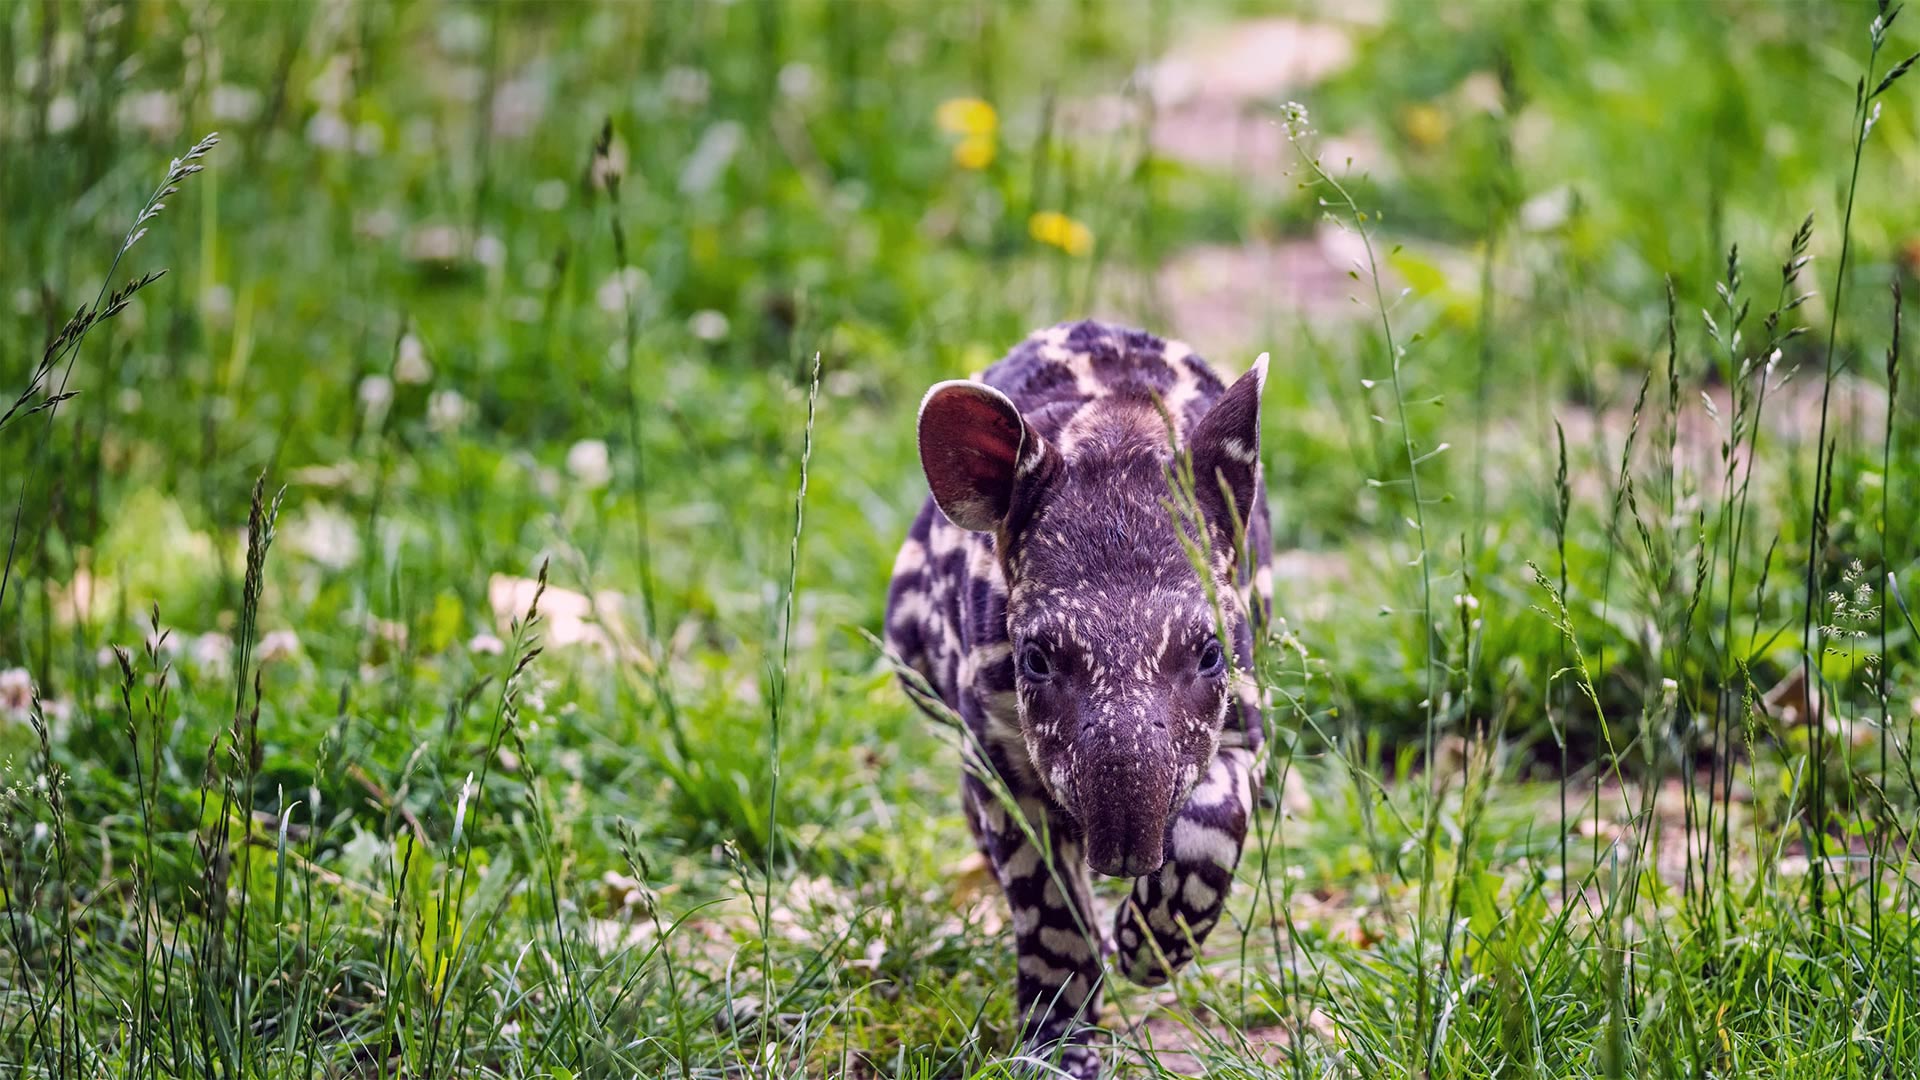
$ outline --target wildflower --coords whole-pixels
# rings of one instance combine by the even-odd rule
[[[174,94],[164,90],[150,90],[122,98],[116,112],[116,119],[122,129],[136,129],[153,138],[164,139],[174,137],[181,125],[181,114]]]
[[[261,638],[256,649],[257,658],[262,662],[290,658],[297,655],[301,650],[301,644],[295,631],[282,629],[269,632]]]
[[[211,674],[226,673],[230,668],[230,661],[233,644],[230,638],[218,632],[210,631],[195,638],[192,644],[190,655],[195,666],[204,672]]]
[[[956,98],[944,102],[937,108],[935,116],[936,124],[944,131],[950,134],[965,136],[993,136],[997,130],[997,114],[992,104],[977,98]]]
[[[505,244],[495,234],[483,233],[474,240],[472,247],[472,258],[479,265],[490,268],[495,268],[504,264],[507,252]]]
[[[432,368],[425,355],[424,346],[415,334],[407,333],[400,339],[394,371],[394,381],[403,384],[424,384],[432,378]]]
[[[364,377],[360,382],[357,389],[358,400],[370,419],[377,419],[389,406],[393,397],[393,382],[385,375],[373,374]]]
[[[778,74],[777,84],[783,96],[796,101],[808,100],[813,94],[816,82],[814,72],[811,66],[803,62],[795,61],[784,65]]]
[[[445,225],[429,225],[410,232],[406,240],[407,257],[415,262],[430,263],[452,263],[459,259],[470,249],[458,229]]]
[[[1029,221],[1029,234],[1035,241],[1055,247],[1073,256],[1084,256],[1092,250],[1093,238],[1091,231],[1085,224],[1057,211],[1041,211],[1032,215]]]
[[[1282,121],[1290,141],[1311,133],[1311,120],[1307,107],[1297,101],[1287,101],[1282,108]]]
[[[548,108],[549,96],[547,82],[535,72],[504,82],[495,93],[491,114],[492,134],[504,138],[522,138],[532,134],[538,127]]]
[[[244,86],[223,83],[214,88],[210,96],[209,109],[214,118],[225,123],[244,123],[252,120],[259,114],[262,104],[262,94],[257,90]]]
[[[1421,103],[1407,106],[1401,113],[1401,127],[1414,143],[1424,148],[1431,148],[1445,140],[1450,128],[1450,123],[1446,115],[1433,105]]]
[[[30,712],[34,696],[34,690],[31,676],[23,667],[0,671],[0,718],[16,721],[24,720]]]
[[[1568,221],[1574,206],[1574,193],[1572,188],[1566,185],[1560,185],[1535,195],[1524,202],[1518,211],[1522,226],[1531,231],[1547,231],[1558,227]]]
[[[646,274],[640,268],[629,266],[606,278],[596,290],[596,302],[601,309],[610,314],[620,314],[625,310],[629,297],[637,297],[647,289],[649,282]]]
[[[470,412],[469,404],[458,391],[450,389],[435,391],[429,398],[427,409],[427,419],[430,430],[444,434],[456,430],[464,423]]]
[[[963,137],[953,148],[952,159],[957,167],[974,171],[982,170],[990,166],[996,157],[997,149],[994,139],[990,136],[977,135]]]
[[[665,72],[662,81],[662,90],[669,101],[688,108],[696,108],[707,103],[710,90],[710,81],[707,73],[699,69],[685,66],[673,66]]]
[[[396,214],[388,208],[379,208],[368,211],[356,212],[354,219],[354,230],[357,236],[369,239],[383,239],[391,235],[398,227],[399,222]]]
[[[566,470],[584,486],[590,489],[604,487],[611,479],[610,454],[605,441],[597,439],[587,439],[575,443],[569,450],[566,457]]]
[[[314,113],[307,126],[306,137],[310,143],[322,149],[338,151],[347,149],[352,144],[352,130],[341,114],[331,109],[322,109]]]
[[[469,651],[477,655],[502,655],[505,650],[505,644],[501,639],[492,633],[483,632],[475,635],[469,642],[467,646]]]
[[[63,134],[75,127],[80,119],[80,109],[76,99],[69,95],[62,94],[54,98],[48,103],[46,113],[46,126],[48,134],[55,135]]]
[[[688,325],[689,331],[695,338],[703,341],[712,342],[726,339],[730,329],[729,319],[722,313],[715,310],[708,309],[696,312],[690,317]]]
[[[981,170],[991,165],[997,154],[996,136],[998,123],[997,114],[992,105],[978,98],[956,98],[942,103],[936,111],[935,122],[947,134],[961,136],[952,151],[953,162],[958,167],[970,170]]]

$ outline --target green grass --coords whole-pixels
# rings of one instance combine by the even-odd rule
[[[1014,1048],[1011,944],[959,813],[956,736],[911,708],[874,643],[891,555],[922,498],[911,411],[927,384],[981,368],[1035,326],[1095,312],[1195,340],[1228,372],[1271,350],[1265,431],[1285,625],[1259,660],[1275,733],[1266,810],[1208,957],[1159,994],[1119,986],[1104,1018],[1137,1076],[1904,1076],[1918,1069],[1912,725],[1920,705],[1913,598],[1920,426],[1898,370],[1897,291],[1920,267],[1914,82],[1859,102],[1915,48],[1911,13],[1870,37],[1877,4],[1388,4],[1376,20],[1302,5],[1285,13],[1339,26],[1355,50],[1343,70],[1247,103],[1238,138],[1291,125],[1266,159],[1196,162],[1150,150],[1131,72],[1257,6],[867,3],[6,6],[0,24],[0,501],[10,538],[0,598],[0,1073],[50,1077],[1004,1075]],[[1370,243],[1333,314],[1300,315],[1280,278],[1195,299],[1153,271],[1205,245],[1311,245],[1333,228]],[[939,106],[973,96],[992,103],[991,160],[962,168]],[[1043,210],[1084,226],[1050,246],[1032,235]],[[1111,96],[1125,120],[1096,131],[1089,103]],[[1168,97],[1160,118],[1191,124],[1199,107]]]

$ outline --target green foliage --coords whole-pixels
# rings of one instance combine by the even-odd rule
[[[925,385],[981,368],[1037,324],[1100,313],[1193,339],[1227,372],[1273,353],[1265,407],[1283,625],[1256,660],[1275,726],[1268,801],[1210,956],[1163,997],[1118,987],[1106,1020],[1136,1076],[1900,1076],[1915,1072],[1913,660],[1915,406],[1899,385],[1898,286],[1914,272],[1912,27],[1884,5],[1392,3],[1379,16],[1307,5],[1286,17],[1352,47],[1351,63],[1223,105],[1183,43],[1261,33],[1227,5],[801,3],[7,6],[0,18],[0,481],[8,533],[0,612],[0,1063],[25,1076],[1012,1076],[1012,954],[959,812],[956,740],[909,707],[874,643],[891,555],[923,496],[910,420]],[[1142,70],[1170,48],[1190,66]]]

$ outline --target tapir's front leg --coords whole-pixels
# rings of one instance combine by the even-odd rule
[[[1168,831],[1167,860],[1159,871],[1136,879],[1128,899],[1117,913],[1115,924],[1116,964],[1129,980],[1144,986],[1160,985],[1191,958],[1218,920],[1232,882],[1252,812],[1255,754],[1243,746],[1223,746]]]
[[[1077,1080],[1093,1080],[1100,1072],[1099,1054],[1089,1043],[1099,1011],[1102,969],[1081,841],[1049,815],[1044,798],[1022,797],[1017,800],[1037,845],[982,782],[969,774],[965,783],[965,801],[981,848],[991,861],[1010,908],[1017,950],[1016,1003],[1022,1017],[1024,1053],[1064,1071]]]

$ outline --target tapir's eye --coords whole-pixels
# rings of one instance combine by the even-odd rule
[[[1021,673],[1028,679],[1041,680],[1050,678],[1053,674],[1052,660],[1046,648],[1037,642],[1029,641],[1022,646],[1020,656]]]
[[[1209,677],[1219,675],[1224,670],[1225,662],[1224,652],[1218,640],[1210,637],[1202,646],[1199,653],[1199,669],[1201,674]]]

